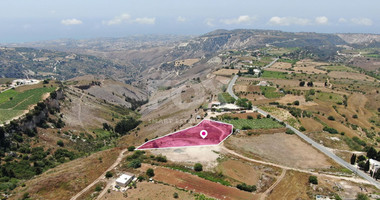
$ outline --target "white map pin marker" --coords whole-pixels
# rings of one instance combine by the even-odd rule
[[[202,130],[201,132],[200,130],[200,136],[204,139],[207,137],[208,133],[206,130]]]

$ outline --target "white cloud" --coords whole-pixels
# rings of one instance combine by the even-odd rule
[[[122,15],[114,17],[113,19],[107,21],[103,21],[103,24],[110,25],[115,25],[123,23],[121,22],[126,22],[130,21],[131,17],[129,14],[125,13],[122,14]]]
[[[141,18],[137,18],[134,20],[136,23],[143,24],[155,24],[155,18],[152,18],[145,17]]]
[[[180,22],[185,22],[186,20],[186,18],[181,16],[178,16],[177,21]]]
[[[321,17],[316,17],[315,20],[316,23],[321,25],[328,24],[328,18],[324,16],[319,16]]]
[[[78,25],[83,23],[82,21],[74,18],[72,19],[67,19],[61,20],[61,24],[66,25]]]
[[[371,19],[367,18],[353,18],[352,17],[351,22],[357,25],[369,26],[373,25],[373,23]]]
[[[347,21],[348,20],[342,17],[338,19],[338,22],[341,23],[346,23]]]
[[[251,17],[247,15],[243,15],[236,18],[229,19],[225,19],[219,20],[223,23],[228,25],[235,24],[239,24],[244,23],[249,24],[256,20],[256,18],[255,17]]]
[[[269,24],[274,25],[286,26],[295,25],[308,25],[310,24],[310,20],[305,18],[289,17],[282,17],[274,16],[269,20]]]
[[[208,26],[212,26],[210,27],[215,26],[213,22],[214,22],[214,19],[208,18],[205,20],[205,24]]]

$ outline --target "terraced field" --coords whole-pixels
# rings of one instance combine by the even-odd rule
[[[278,123],[278,122],[268,118],[264,118],[262,119],[239,119],[223,120],[223,122],[233,124],[234,128],[239,129],[265,129],[280,128],[284,126]]]
[[[25,110],[28,110],[30,106],[36,104],[40,101],[41,101],[44,94],[49,93],[55,90],[57,88],[53,87],[40,87],[42,88],[38,88],[27,90],[23,92],[19,92],[13,89],[0,93],[0,123],[4,123],[4,122],[22,114]]]

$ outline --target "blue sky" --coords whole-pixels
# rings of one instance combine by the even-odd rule
[[[238,28],[257,29],[273,29],[287,31],[296,31],[334,33],[342,32],[365,33],[380,33],[380,15],[378,11],[380,7],[380,1],[376,0],[321,0],[317,1],[303,0],[268,0],[262,1],[248,0],[169,0],[56,0],[0,0],[0,43],[36,41],[66,38],[75,38],[73,39],[104,37],[119,37],[140,34],[161,34],[194,35],[203,34],[216,29],[234,29]]]

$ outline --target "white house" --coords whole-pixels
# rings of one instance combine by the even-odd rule
[[[121,187],[125,187],[133,180],[134,176],[135,175],[128,173],[124,173],[126,174],[123,174],[119,177],[116,179],[116,185],[120,186]]]
[[[380,167],[380,162],[376,160],[372,159],[369,159],[370,167],[370,171],[374,172],[373,173],[374,175],[375,173]]]

